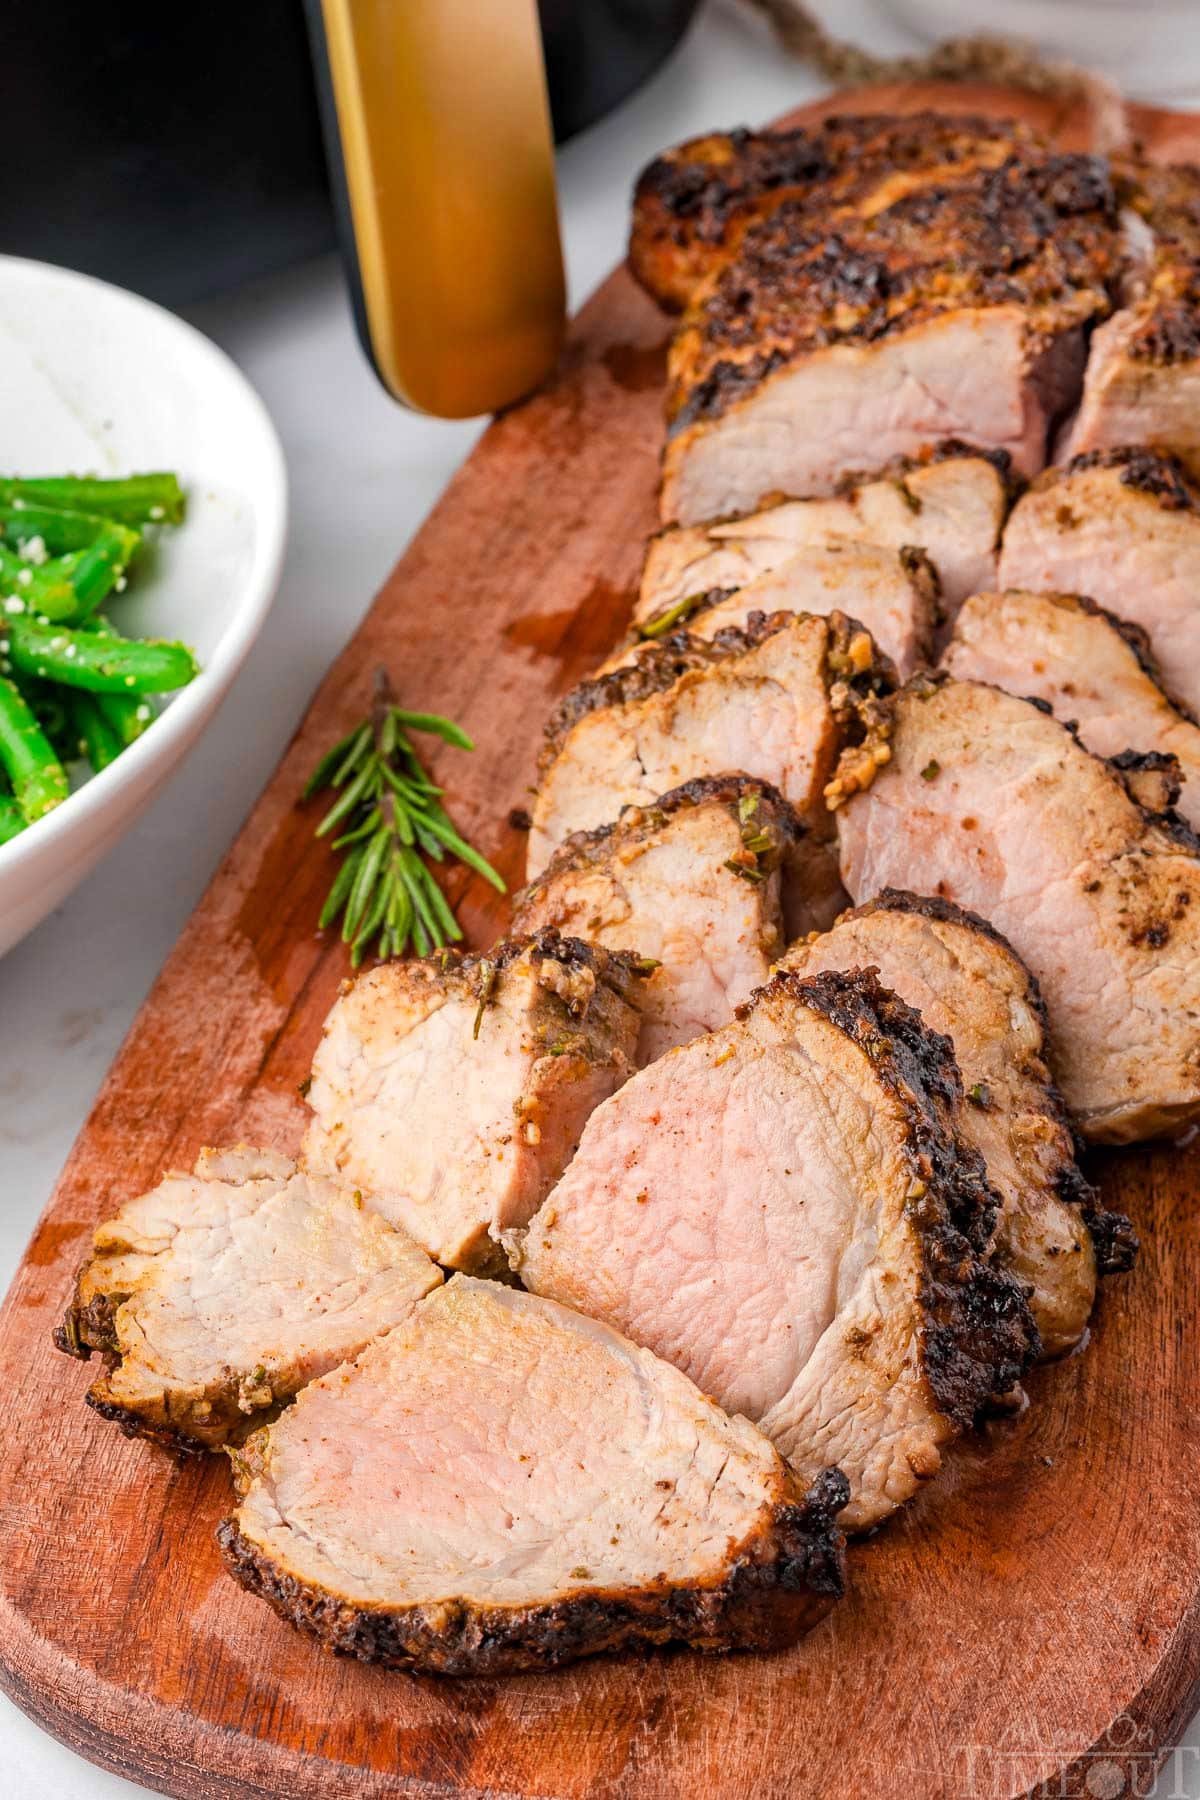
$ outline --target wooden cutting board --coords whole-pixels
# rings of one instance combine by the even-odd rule
[[[507,815],[525,801],[540,724],[556,694],[594,665],[624,625],[653,511],[667,324],[621,271],[583,309],[555,383],[493,425],[428,521],[330,675],[146,1002],[85,1126],[0,1315],[0,1684],[35,1720],[87,1757],[171,1794],[215,1800],[392,1795],[750,1800],[749,1796],[1005,1800],[1033,1789],[1105,1800],[1148,1791],[1153,1764],[1200,1704],[1200,1155],[1171,1147],[1110,1157],[1102,1169],[1105,1200],[1135,1216],[1145,1247],[1136,1273],[1108,1284],[1086,1352],[1032,1376],[1028,1411],[962,1444],[943,1478],[851,1558],[851,1595],[797,1650],[708,1660],[688,1652],[596,1660],[550,1676],[466,1682],[410,1678],[335,1661],[285,1627],[222,1574],[212,1532],[231,1501],[223,1458],[183,1464],[121,1436],[80,1404],[86,1374],[51,1349],[50,1337],[94,1221],[206,1145],[242,1138],[293,1149],[303,1126],[298,1086],[347,963],[341,947],[314,930],[332,864],[297,796],[316,755],[365,711],[373,667],[386,662],[404,699],[462,719],[480,748],[436,758],[455,815],[510,879],[519,879],[523,846]],[[1072,110],[999,90],[911,88],[837,97],[805,112],[927,106],[1025,114],[1078,146],[1085,124]],[[1200,121],[1141,111],[1135,126],[1162,156],[1200,155]],[[473,943],[483,946],[503,923],[503,907],[475,881],[454,895]]]

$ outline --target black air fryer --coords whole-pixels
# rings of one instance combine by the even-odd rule
[[[321,251],[335,241],[335,213],[322,150],[319,93],[360,329],[380,375],[398,398],[436,412],[480,411],[504,403],[544,371],[557,251],[548,242],[549,158],[539,174],[535,146],[548,106],[558,141],[601,117],[648,76],[679,41],[698,0],[539,0],[498,0],[277,0],[226,1],[180,14],[140,0],[103,8],[84,0],[46,0],[5,35],[0,80],[12,171],[2,203],[3,249],[84,270],[177,306]],[[509,254],[507,298],[502,240],[521,216],[527,255]],[[494,303],[471,305],[471,289]]]

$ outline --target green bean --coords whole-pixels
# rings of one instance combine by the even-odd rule
[[[65,620],[73,617],[79,606],[75,589],[58,559],[39,565],[27,561],[5,545],[0,544],[0,593],[5,597],[0,602],[0,617],[7,601],[21,601],[22,609],[55,620]],[[22,610],[11,605],[8,612]]]
[[[175,474],[166,472],[157,472],[116,479],[86,477],[0,478],[0,504],[8,505],[17,500],[57,509],[96,514],[125,525],[153,523],[179,524],[184,516],[185,497]]]
[[[189,683],[199,670],[192,652],[181,643],[158,640],[122,640],[109,633],[72,630],[61,626],[41,625],[26,617],[13,617],[5,625],[11,663],[14,671],[97,693],[153,693],[177,689]]]
[[[79,753],[86,758],[96,773],[113,762],[125,747],[125,742],[106,717],[100,705],[100,696],[77,690],[69,697],[68,712]]]
[[[26,823],[33,823],[55,808],[68,796],[68,783],[66,773],[28,703],[10,680],[0,678],[0,759],[12,785],[14,797]]]
[[[0,844],[8,842],[26,828],[26,822],[16,801],[11,795],[0,796]]]
[[[126,692],[97,694],[96,703],[112,730],[116,732],[125,748],[144,733],[154,721],[157,715],[150,700],[135,694]],[[90,629],[99,635],[119,638],[123,635],[114,627],[108,616],[96,614],[90,622]]]
[[[141,542],[140,532],[96,514],[60,510],[47,506],[22,502],[18,504],[6,503],[0,497],[0,539],[14,549],[39,542],[50,558],[87,549],[100,538],[109,535],[121,539],[127,563]]]

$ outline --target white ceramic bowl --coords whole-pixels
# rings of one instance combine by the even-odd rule
[[[282,447],[261,401],[231,361],[196,330],[164,310],[126,291],[75,273],[20,259],[0,256],[0,474],[94,473],[108,476],[158,469],[176,470],[188,495],[187,517],[182,527],[164,531],[133,578],[114,615],[129,633],[183,639],[195,648],[203,672],[169,702],[149,731],[46,818],[0,848],[0,954],[10,947],[66,896],[137,818],[210,721],[263,623],[276,590],[286,534],[287,488]]]

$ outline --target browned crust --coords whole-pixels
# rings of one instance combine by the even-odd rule
[[[957,437],[949,437],[925,447],[915,454],[904,453],[893,457],[874,471],[847,472],[838,479],[834,492],[839,495],[846,495],[873,481],[892,480],[903,482],[905,476],[931,466],[954,460],[972,460],[985,462],[991,466],[999,478],[1006,498],[1011,502],[1026,486],[1025,479],[1014,472],[1011,452],[999,447],[983,447]]]
[[[953,179],[956,166],[965,177],[983,161],[1041,157],[1040,141],[1024,126],[1014,121],[923,112],[915,115],[835,115],[810,128],[758,133],[742,129],[695,138],[653,159],[635,185],[629,256],[634,275],[666,310],[683,310],[699,284],[734,253],[748,226],[786,201],[801,202],[815,211],[862,207],[881,182],[936,169],[942,180]]]
[[[849,1485],[839,1470],[827,1470],[802,1498],[791,1476],[781,1471],[779,1497],[747,1540],[732,1547],[723,1580],[674,1586],[665,1580],[642,1589],[577,1590],[540,1606],[483,1608],[461,1600],[395,1608],[357,1606],[334,1593],[286,1574],[241,1534],[235,1516],[225,1520],[216,1533],[227,1569],[242,1586],[266,1600],[279,1616],[338,1655],[389,1667],[452,1675],[493,1675],[552,1668],[582,1656],[616,1650],[631,1644],[681,1641],[706,1650],[783,1648],[822,1619],[844,1590],[844,1540],[834,1520],[849,1498]]]
[[[899,200],[863,225],[849,218],[824,225],[802,203],[785,203],[748,231],[736,255],[698,297],[677,335],[670,354],[669,434],[718,418],[783,365],[834,343],[872,344],[954,310],[1016,304],[1023,310],[1033,335],[1087,324],[1109,313],[1121,254],[1113,193],[1106,166],[1096,158],[1057,154],[1033,166],[1009,165],[979,172],[963,185],[930,187]]]
[[[1182,461],[1175,454],[1142,446],[1128,446],[1082,452],[1061,466],[1048,469],[1036,478],[1031,491],[1037,492],[1068,482],[1073,475],[1095,469],[1119,469],[1121,485],[1152,498],[1167,511],[1200,512],[1200,493]]]
[[[629,661],[596,677],[585,679],[560,700],[544,727],[544,742],[539,767],[544,769],[557,754],[570,730],[589,713],[608,707],[635,704],[670,688],[689,671],[708,668],[752,649],[791,623],[796,615],[781,610],[769,615],[761,612],[752,613],[743,627],[729,627],[710,640],[696,638],[683,629],[666,638],[640,645],[631,654]]]
[[[626,805],[615,822],[568,835],[541,874],[514,897],[514,917],[519,920],[522,912],[562,876],[602,864],[618,853],[660,832],[670,818],[704,805],[720,805],[736,815],[742,802],[753,799],[762,808],[755,818],[756,831],[766,820],[775,843],[762,857],[767,869],[773,867],[801,842],[808,829],[774,784],[735,772],[694,778],[657,798],[651,805]]]
[[[1036,1068],[1027,1065],[1023,1073],[1037,1084],[1040,1107],[1062,1131],[1062,1152],[1054,1177],[1055,1191],[1063,1202],[1079,1209],[1091,1237],[1100,1274],[1124,1272],[1133,1265],[1139,1246],[1136,1232],[1126,1215],[1103,1208],[1097,1191],[1086,1178],[1078,1163],[1080,1148],[1064,1101],[1051,1076],[1044,1052],[1049,1035],[1048,1013],[1037,979],[1007,939],[990,921],[946,898],[885,887],[873,900],[844,912],[842,919],[863,919],[879,911],[913,914],[968,929],[991,942],[1003,952],[1024,988],[1024,998],[1038,1019],[1042,1034],[1042,1047]]]
[[[549,925],[527,934],[517,932],[501,940],[484,952],[464,952],[451,948],[400,965],[406,977],[429,980],[435,983],[460,982],[476,997],[487,999],[495,992],[495,984],[523,957],[535,962],[553,961],[569,972],[586,970],[621,1000],[633,1004],[635,983],[647,974],[641,960],[631,952],[610,949],[560,932]]]
[[[656,693],[665,692],[690,671],[710,668],[745,654],[798,621],[816,617],[826,634],[826,666],[830,703],[845,743],[868,754],[890,737],[890,700],[898,681],[895,668],[858,621],[839,611],[819,616],[782,610],[770,614],[752,610],[743,626],[725,626],[709,640],[698,639],[684,630],[636,649],[628,663],[582,683],[564,697],[546,724],[538,771],[543,777],[562,749],[572,729],[588,714],[609,707],[637,704]],[[831,806],[869,780],[867,769],[848,762],[839,771],[837,793],[829,795]]]
[[[995,1395],[1009,1392],[1041,1350],[1038,1334],[1021,1284],[986,1260],[1000,1204],[980,1154],[961,1141],[953,1129],[954,1114],[964,1101],[962,1083],[949,1038],[930,1030],[915,1011],[879,982],[876,970],[830,971],[806,977],[781,969],[738,1012],[744,1018],[753,1007],[781,993],[825,1017],[864,1051],[877,1078],[894,1097],[907,1124],[906,1151],[913,1179],[907,1215],[920,1247],[923,1269],[919,1297],[922,1368],[936,1408],[959,1429],[966,1429]]]

